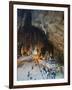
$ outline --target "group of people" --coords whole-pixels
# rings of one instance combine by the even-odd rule
[[[56,70],[47,68],[45,67],[44,66],[42,72],[43,70],[43,74],[46,74],[48,80],[49,79],[55,79],[56,77]]]

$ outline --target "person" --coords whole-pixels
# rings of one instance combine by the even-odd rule
[[[56,78],[56,71],[52,69],[51,72],[51,78],[54,79]]]

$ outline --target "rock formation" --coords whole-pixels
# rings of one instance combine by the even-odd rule
[[[50,11],[36,10],[31,10],[32,18],[31,17],[32,21],[31,20],[32,24],[32,25],[40,29],[41,30],[43,30],[48,38],[48,39],[52,44],[54,47],[54,54],[59,53],[63,53],[64,49],[64,12],[62,11]],[[19,31],[19,28],[24,26],[25,24],[24,20],[25,22],[26,12],[28,10],[22,10],[21,13],[18,11],[18,24],[17,22],[18,29]]]

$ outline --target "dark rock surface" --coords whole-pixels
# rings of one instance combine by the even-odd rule
[[[19,9],[18,14],[18,20],[17,27],[18,25],[18,29],[19,31],[20,27],[24,27],[25,23],[25,19],[26,17],[27,19],[26,14],[29,13],[28,16],[32,18],[31,19],[31,23],[30,21],[31,25],[35,26],[33,27],[37,27],[37,28],[44,31],[48,39],[53,45],[55,47],[54,50],[55,48],[54,52],[57,53],[56,51],[62,52],[63,54],[64,48],[64,12],[62,11],[50,11],[36,10],[30,10],[31,13],[31,17],[30,14],[28,9],[28,11],[26,10],[24,10],[20,11]],[[28,25],[27,27],[29,27]]]

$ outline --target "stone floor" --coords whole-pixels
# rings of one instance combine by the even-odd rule
[[[60,79],[64,77],[64,76],[62,72],[57,72],[54,70],[55,71],[50,70],[46,67],[40,64],[37,64],[33,61],[29,62],[25,62],[17,67],[17,79],[18,81],[27,80],[37,80],[50,79],[57,79],[55,78]]]

